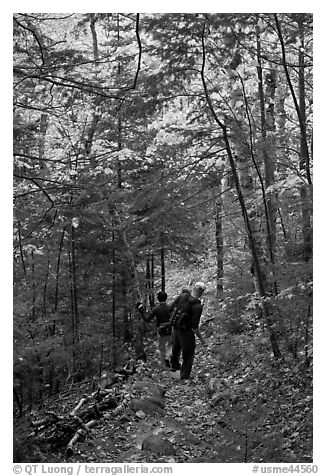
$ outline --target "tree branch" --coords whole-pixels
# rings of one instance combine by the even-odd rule
[[[306,157],[306,170],[308,183],[311,185],[311,180],[309,166],[309,152],[306,137],[306,130],[304,122],[298,101],[296,97],[291,78],[288,69],[286,61],[286,54],[284,40],[281,29],[277,14],[274,14],[274,17],[278,35],[280,41],[282,53],[282,58],[283,68],[285,73],[292,97],[296,111],[298,117],[301,135],[304,147],[304,153]]]
[[[14,21],[22,28],[30,32],[34,37],[39,47],[40,52],[42,61],[42,66],[44,66],[45,62],[45,60],[43,52],[43,48],[38,36],[35,31],[31,28],[24,25],[18,21],[16,17],[14,17]]]
[[[136,34],[139,51],[138,56],[138,62],[136,74],[134,80],[133,89],[136,89],[136,87],[138,76],[140,71],[141,63],[142,50],[142,46],[139,33],[139,13],[137,13],[136,22]]]

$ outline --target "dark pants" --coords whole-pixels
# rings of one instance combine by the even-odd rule
[[[180,375],[181,379],[189,379],[192,368],[194,358],[195,350],[195,337],[194,333],[192,329],[188,330],[172,329],[172,348],[171,365],[172,369],[179,369],[180,365],[179,361],[181,352],[182,352],[182,363],[180,371]]]

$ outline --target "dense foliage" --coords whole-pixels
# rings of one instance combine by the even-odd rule
[[[123,362],[128,342],[133,344],[136,354],[141,354],[144,329],[134,311],[137,300],[141,299],[148,306],[153,303],[155,293],[169,283],[169,297],[198,278],[205,281],[219,317],[220,332],[254,341],[248,360],[261,355],[266,367],[275,359],[295,373],[312,365],[312,19],[311,14],[70,14],[14,14],[14,378],[15,412],[22,415],[27,408],[60,391],[65,381],[79,381]],[[234,351],[222,358],[232,361]]]

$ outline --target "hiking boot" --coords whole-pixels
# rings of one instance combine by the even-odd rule
[[[171,365],[169,359],[165,359],[164,364],[165,362],[165,366],[168,368],[171,368]]]
[[[179,365],[174,365],[174,366],[170,364],[171,366],[170,370],[173,372],[177,371],[181,369],[181,366]]]

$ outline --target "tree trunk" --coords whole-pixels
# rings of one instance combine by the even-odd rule
[[[22,417],[23,415],[23,408],[22,399],[19,397],[18,392],[15,386],[14,385],[13,391],[14,389],[14,394],[15,400],[17,404],[19,412],[19,416]]]
[[[286,56],[285,44],[280,23],[276,14],[274,14],[275,22],[282,51],[282,63],[286,78],[288,83],[299,122],[300,138],[300,169],[305,172],[308,186],[312,185],[310,170],[310,160],[307,140],[306,117],[305,94],[304,57],[305,59],[304,46],[304,29],[303,24],[304,18],[304,14],[298,14],[298,21],[299,35],[301,43],[299,50],[299,102],[297,99],[289,72]],[[303,184],[300,190],[301,200],[302,223],[303,245],[303,257],[306,262],[312,257],[312,241],[311,214],[306,186]]]
[[[231,167],[235,182],[242,213],[246,227],[253,261],[258,292],[261,299],[261,303],[263,314],[267,327],[273,352],[275,358],[279,358],[281,355],[277,339],[273,321],[272,321],[270,309],[265,298],[267,297],[265,289],[265,277],[259,259],[259,247],[256,242],[254,233],[252,230],[252,222],[250,219],[242,192],[241,187],[232,153],[230,146],[226,128],[223,129],[225,142]]]
[[[27,281],[27,273],[24,256],[23,251],[22,243],[21,224],[19,220],[18,221],[18,232],[19,246],[20,256],[23,268],[25,280]]]
[[[129,309],[127,295],[127,289],[125,271],[123,271],[122,274],[122,286],[123,308],[123,342],[125,343],[130,341],[131,340],[131,336],[129,326]]]
[[[44,113],[41,114],[40,123],[40,134],[38,146],[39,151],[40,167],[42,170],[44,167],[44,163],[43,158],[44,160],[45,143],[46,135],[48,124],[48,114]]]
[[[151,256],[151,304],[153,307],[155,303],[154,292],[154,277],[155,279],[154,272],[154,254],[152,251]]]
[[[311,181],[309,163],[309,155],[307,143],[306,117],[305,88],[305,40],[303,23],[304,19],[304,14],[300,14],[298,22],[299,34],[301,45],[299,49],[299,106],[302,123],[300,138],[300,170],[304,173],[306,173],[308,184],[309,185],[303,184],[300,188],[302,222],[303,246],[303,257],[306,262],[312,257],[312,236],[311,217],[309,191],[308,187],[311,185]]]
[[[134,344],[136,355],[140,357],[146,355],[144,350],[143,337],[143,322],[141,314],[136,310],[136,303],[142,300],[142,295],[140,287],[137,268],[132,250],[128,242],[126,232],[123,226],[119,225],[120,219],[117,212],[115,212],[117,219],[117,224],[120,231],[120,237],[125,249],[127,266],[129,269],[131,281],[131,304],[132,314],[134,318],[134,324],[133,328],[135,332],[133,336]]]
[[[59,250],[58,254],[56,272],[55,293],[54,311],[57,311],[58,307],[59,287],[59,278],[60,270],[61,258],[64,240],[65,236],[66,228],[64,227],[62,231],[61,237],[59,245]],[[53,334],[55,331],[55,322],[54,325]]]
[[[32,322],[35,322],[36,318],[36,289],[35,274],[35,270],[34,253],[35,252],[31,251],[32,272],[32,314],[31,319],[32,317]]]
[[[161,272],[161,290],[164,291],[165,291],[166,284],[165,269],[165,248],[163,243],[160,250],[160,254]]]
[[[122,150],[122,125],[121,108],[119,104],[117,112],[118,117],[117,126],[118,151]],[[118,188],[122,188],[122,177],[121,162],[119,157],[118,156],[116,161],[117,173],[117,178]],[[119,12],[117,15],[117,45],[119,48],[120,44],[120,23]],[[119,83],[119,78],[121,74],[121,65],[120,61],[118,61],[117,70],[118,77],[118,81]]]
[[[46,307],[46,299],[48,283],[49,279],[50,265],[50,252],[48,248],[47,251],[47,264],[46,273],[44,281],[43,294],[43,316],[46,316],[47,312]]]
[[[76,267],[75,242],[75,229],[73,225],[71,225],[70,246],[69,254],[70,256],[70,276],[71,298],[72,324],[73,356],[73,379],[78,381],[80,369],[80,326],[78,304],[77,284]]]
[[[224,251],[223,228],[223,221],[222,217],[223,213],[223,202],[222,183],[222,179],[224,171],[224,166],[222,170],[217,179],[215,188],[214,207],[215,235],[216,251],[216,291],[217,297],[222,298],[224,288],[223,284],[224,274]]]
[[[146,267],[145,280],[146,278],[145,288],[146,292],[145,293],[145,308],[147,305],[147,297],[148,299],[149,304],[151,307],[151,277],[150,262],[150,258],[148,255],[146,258]]]
[[[94,107],[95,109],[86,135],[84,147],[86,155],[90,155],[92,148],[95,134],[96,130],[100,117],[98,110],[100,103],[100,98],[96,96],[94,103]],[[95,64],[95,76],[99,75],[98,74],[98,65],[99,55],[97,35],[96,28],[96,18],[94,13],[90,13],[90,26],[92,38],[93,48],[93,53]]]
[[[117,340],[116,333],[116,266],[115,247],[115,234],[112,230],[112,360],[113,366],[115,366],[117,357],[116,352],[116,338]]]
[[[276,220],[277,206],[275,197],[275,193],[267,189],[275,184],[275,169],[274,162],[276,153],[275,144],[275,107],[276,71],[272,70],[267,73],[265,78],[266,86],[265,94],[263,88],[263,75],[261,61],[261,46],[258,25],[256,30],[257,46],[257,59],[258,89],[260,105],[262,146],[263,158],[265,174],[265,184],[266,192],[265,196],[267,235],[266,243],[271,264],[274,265],[275,261],[276,235]],[[274,295],[278,294],[276,279],[273,279],[273,285]]]

